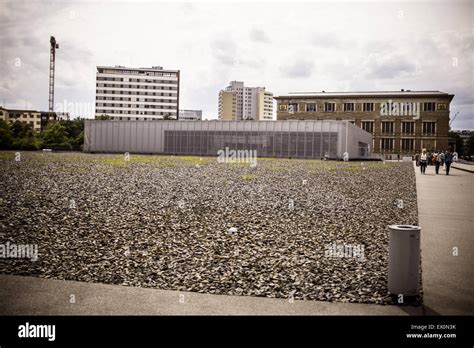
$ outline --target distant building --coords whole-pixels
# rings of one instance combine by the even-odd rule
[[[107,115],[116,120],[156,120],[168,118],[174,119],[178,119],[179,101],[180,70],[165,70],[161,67],[143,68],[128,68],[121,66],[110,67],[104,66],[98,66],[96,76],[96,105],[95,116]]]
[[[273,93],[266,91],[265,87],[245,87],[243,82],[236,81],[232,81],[229,86],[219,92],[218,120],[273,120]]]
[[[32,126],[33,130],[38,131],[42,130],[42,112],[34,110],[25,110],[11,109],[7,109],[3,107],[0,107],[0,118],[6,122],[11,124],[15,122],[15,121],[19,121],[23,123],[28,124]]]
[[[202,120],[202,110],[179,110],[179,120]]]
[[[423,147],[430,151],[448,148],[448,139],[450,103],[455,95],[437,91],[418,91],[403,90],[399,91],[353,92],[318,92],[296,93],[275,97],[277,101],[277,120],[346,120],[365,130],[373,135],[372,152],[397,155],[402,154],[411,154],[420,152]]]

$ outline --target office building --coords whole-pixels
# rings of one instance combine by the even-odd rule
[[[32,127],[34,131],[40,131],[45,128],[49,121],[56,119],[56,113],[49,114],[48,112],[44,112],[33,110],[7,109],[3,107],[0,107],[0,119],[1,119],[10,124],[11,124],[17,121],[28,124]]]
[[[155,66],[151,68],[128,68],[121,66],[110,67],[104,66],[98,66],[96,76],[96,105],[95,116],[101,116],[105,115],[115,120],[144,120],[177,119],[179,111],[179,94],[180,74],[180,70],[165,70],[161,67]]]
[[[219,92],[218,117],[219,120],[273,120],[273,93],[266,91],[265,87],[245,87],[243,82],[236,81],[232,81],[229,86]]]
[[[372,152],[377,153],[382,153],[391,157],[397,157],[404,154],[413,154],[425,148],[429,151],[448,148],[448,139],[450,104],[454,95],[438,91],[418,91],[403,90],[396,92],[389,91],[381,92],[321,92],[293,93],[276,97],[277,103],[277,120],[346,120],[365,130],[373,135]]]

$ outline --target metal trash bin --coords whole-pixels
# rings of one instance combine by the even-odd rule
[[[389,225],[389,256],[388,279],[388,289],[389,293],[393,294],[409,296],[415,296],[419,294],[420,288],[420,235],[421,227],[412,225]]]

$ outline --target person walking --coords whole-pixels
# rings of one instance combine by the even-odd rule
[[[425,174],[427,163],[428,156],[426,152],[426,149],[422,149],[422,152],[420,156],[420,166],[421,174]]]
[[[449,175],[450,168],[452,161],[452,157],[453,159],[452,153],[448,150],[447,150],[444,156],[444,161],[446,168],[446,175]]]
[[[441,159],[440,154],[439,152],[435,152],[434,155],[435,172],[437,174],[439,174],[439,170],[441,163]]]

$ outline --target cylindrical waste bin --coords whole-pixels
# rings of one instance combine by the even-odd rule
[[[420,286],[420,235],[421,227],[412,225],[389,225],[389,256],[388,279],[388,293],[409,296],[415,296],[419,294]]]

